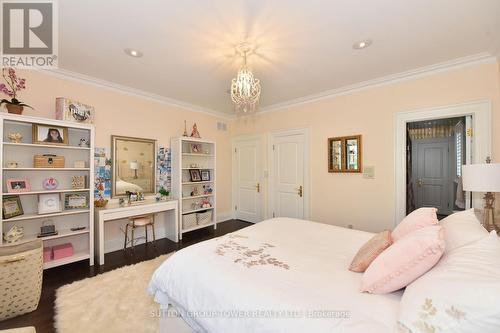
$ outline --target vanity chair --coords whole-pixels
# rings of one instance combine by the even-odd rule
[[[124,249],[126,249],[129,242],[131,243],[131,248],[134,249],[134,243],[135,239],[134,236],[136,228],[143,227],[145,228],[145,233],[146,245],[148,241],[148,227],[150,226],[152,230],[153,244],[154,246],[155,242],[155,233],[154,224],[155,218],[154,214],[149,214],[147,215],[143,215],[131,217],[129,218],[129,222],[127,222],[125,229],[125,234]],[[129,241],[128,237],[128,233],[129,235],[128,229],[131,228],[131,237]]]

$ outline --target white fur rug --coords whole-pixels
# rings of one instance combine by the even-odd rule
[[[147,291],[148,284],[155,269],[171,254],[167,254],[151,260],[127,266],[89,278],[66,285],[58,289],[56,293],[55,312],[55,327],[59,333],[77,333],[104,332],[108,333],[139,332],[159,332],[159,318],[156,314],[159,308]]]

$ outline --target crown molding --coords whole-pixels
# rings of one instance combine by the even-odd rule
[[[162,104],[180,108],[188,111],[206,114],[229,120],[235,118],[235,115],[225,113],[193,104],[147,92],[142,90],[123,85],[100,79],[94,77],[60,68],[56,69],[40,69],[42,72],[64,79],[75,81],[84,84],[90,85],[101,88],[105,88],[117,92],[145,99]]]
[[[497,58],[493,55],[489,53],[481,53],[431,65],[378,78],[357,83],[350,85],[318,93],[263,107],[256,114],[287,110],[288,108],[332,98],[357,92],[369,89],[401,82],[412,80],[439,73],[455,70],[466,67],[486,63],[492,63],[497,62]]]

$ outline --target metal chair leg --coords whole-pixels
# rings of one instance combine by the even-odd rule
[[[125,233],[124,249],[124,251],[127,247],[128,229],[129,226],[128,223],[126,224]]]
[[[148,239],[148,225],[143,226],[145,227],[145,239],[146,237],[145,241],[146,246],[147,245]]]
[[[131,246],[133,250],[134,248],[134,240],[135,240],[134,236],[135,230],[135,226],[131,226],[132,230],[131,231]]]
[[[154,223],[151,224],[153,238],[153,242],[157,241],[156,240],[155,236],[155,232]]]

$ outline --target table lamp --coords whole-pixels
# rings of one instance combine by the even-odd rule
[[[500,233],[500,226],[495,223],[494,214],[494,205],[495,197],[494,192],[500,192],[500,163],[491,163],[491,160],[488,158],[485,164],[477,164],[463,165],[462,167],[463,187],[464,191],[479,192],[486,192],[484,196],[484,206],[483,225],[488,231],[495,230]]]
[[[134,179],[137,179],[138,177],[137,171],[138,169],[138,163],[137,161],[134,161],[130,162],[130,169],[133,170],[134,170]]]

